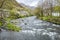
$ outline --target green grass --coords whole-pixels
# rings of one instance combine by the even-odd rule
[[[21,30],[21,28],[14,25],[15,24],[10,23],[10,20],[13,18],[6,18],[4,19],[8,22],[6,26],[6,27],[8,30],[17,31]]]
[[[21,31],[21,28],[14,25],[15,24],[10,23],[11,19],[12,18],[4,18],[4,19],[6,22],[5,28],[11,31],[16,31],[17,33],[20,29]],[[0,21],[0,28],[3,24],[4,25],[2,21]]]
[[[45,17],[39,17],[39,19],[51,22],[56,24],[60,24],[60,17],[52,16],[53,17],[47,16],[43,16]]]
[[[21,28],[14,25],[15,24],[10,23],[9,22],[6,26],[7,29],[13,31],[17,31],[17,33],[20,29],[21,31]]]

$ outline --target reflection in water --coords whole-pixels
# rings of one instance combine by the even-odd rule
[[[55,27],[59,27],[60,25],[57,26],[57,25],[48,22],[45,22],[46,21],[38,20],[38,19],[36,19],[36,16],[33,16],[34,17],[22,18],[22,19],[16,19],[16,20],[13,20],[11,21],[12,22],[12,21],[16,21],[17,23],[16,24],[17,26],[21,26],[21,27],[23,30],[20,31],[20,32],[8,32],[8,31],[5,31],[0,33],[0,40],[60,40],[60,34],[57,31]],[[26,25],[24,23],[26,23]],[[23,21],[22,21],[23,20]],[[18,21],[18,22],[17,21]],[[58,30],[59,31],[59,30]]]

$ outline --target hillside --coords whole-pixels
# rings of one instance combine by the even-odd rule
[[[6,9],[10,10],[15,13],[17,14],[18,12],[21,16],[22,13],[24,15],[26,13],[28,14],[30,14],[30,9],[25,6],[21,6],[23,5],[19,3],[15,0],[0,0],[0,9]],[[25,13],[24,13],[22,12],[20,14],[20,10],[21,11],[25,11]]]
[[[28,9],[28,8],[23,6],[20,4],[15,0],[0,0],[0,28],[3,29],[8,30],[12,30],[17,31],[21,29],[17,27],[13,24],[15,23],[10,23],[11,20],[19,18],[25,17],[29,15],[30,9]],[[3,27],[2,28],[2,26],[3,26]]]
[[[23,8],[21,5],[16,2],[16,0],[0,0],[0,8],[7,9],[20,8],[18,9]]]

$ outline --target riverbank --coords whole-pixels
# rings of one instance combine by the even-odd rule
[[[60,25],[60,17],[51,16],[53,17],[49,16],[45,16],[43,17],[39,17],[40,20],[48,21],[49,22]]]

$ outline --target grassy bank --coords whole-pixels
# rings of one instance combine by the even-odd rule
[[[42,16],[44,17],[39,17],[39,19],[46,21],[51,22],[55,24],[60,24],[60,17],[52,16],[53,17],[49,16]]]
[[[9,30],[9,31],[16,31],[16,32],[19,32],[21,30],[22,30],[21,27],[18,27],[9,21],[13,20],[11,18],[4,18],[3,20],[0,20],[0,28],[3,27],[2,29],[4,29],[8,31]],[[3,22],[3,21],[5,21]],[[5,23],[4,23],[5,22]]]

